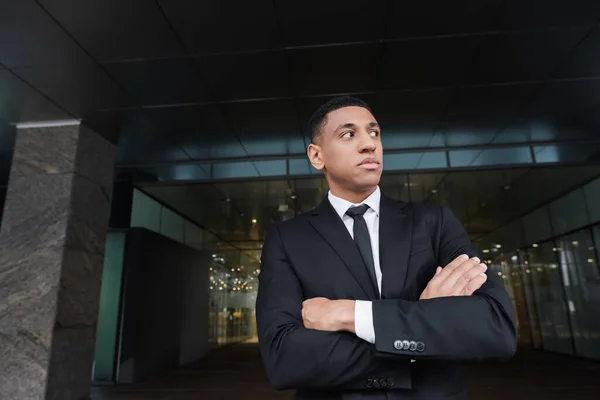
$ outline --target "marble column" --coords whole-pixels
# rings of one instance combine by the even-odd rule
[[[22,127],[18,129],[2,224],[0,228],[0,399],[78,400],[89,397],[105,243],[108,224],[115,150],[114,146],[89,128],[74,122],[43,127]]]

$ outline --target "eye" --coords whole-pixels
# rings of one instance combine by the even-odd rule
[[[379,134],[379,132],[377,131],[371,131],[370,134],[372,137],[377,137]]]
[[[349,131],[342,134],[343,139],[344,138],[349,138],[353,136],[353,132]]]

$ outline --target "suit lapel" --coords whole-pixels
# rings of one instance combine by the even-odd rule
[[[379,297],[364,263],[357,247],[346,227],[327,199],[326,199],[313,211],[310,222],[313,226],[328,243],[338,255],[355,279],[368,299],[376,299]]]
[[[405,203],[397,202],[382,194],[380,212],[379,225],[379,234],[380,264],[382,272],[382,298],[386,299],[393,298],[398,299],[402,297],[408,270],[408,261],[410,252],[412,232],[412,213],[409,207]]]

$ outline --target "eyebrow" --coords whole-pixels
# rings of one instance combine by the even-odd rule
[[[336,130],[337,131],[348,128],[355,128],[356,126],[356,124],[352,123],[347,123],[339,126],[338,127]],[[372,128],[379,127],[378,123],[374,122],[371,122],[367,125]]]

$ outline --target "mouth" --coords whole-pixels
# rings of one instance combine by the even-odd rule
[[[378,167],[380,164],[380,162],[375,158],[366,158],[360,162],[359,166],[362,167],[370,169],[374,169]]]

